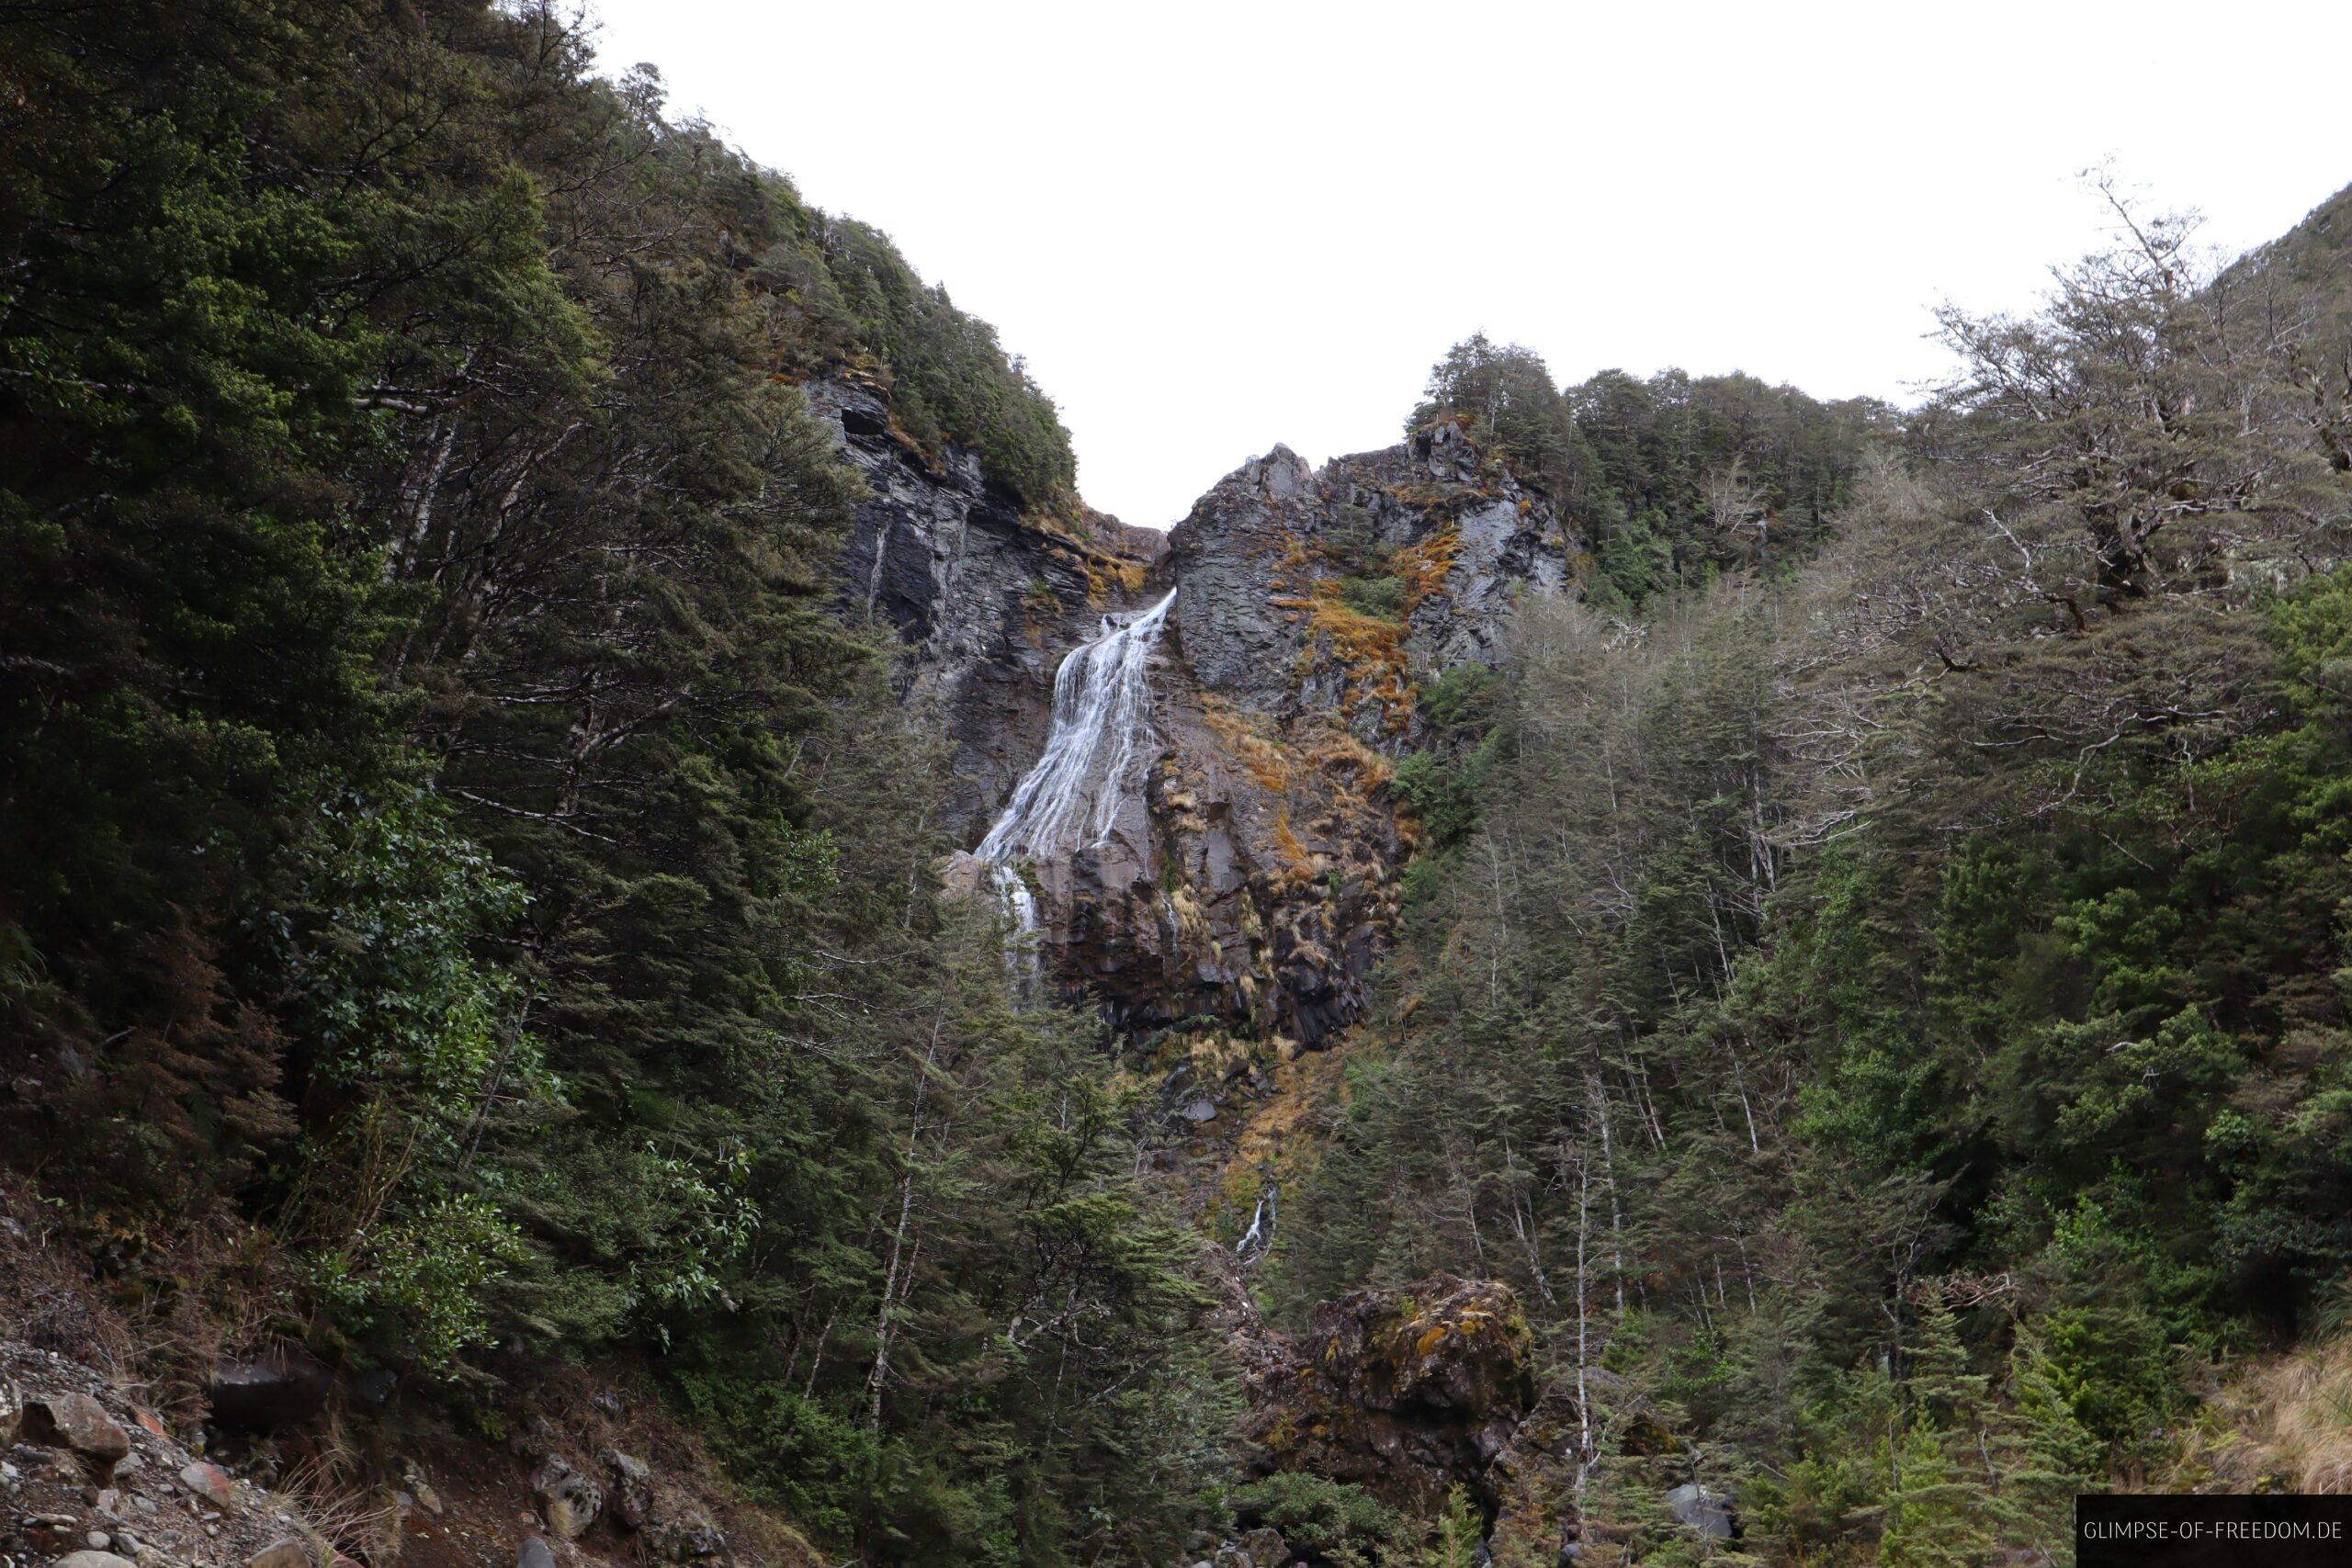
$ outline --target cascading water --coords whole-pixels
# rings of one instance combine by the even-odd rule
[[[1277,1189],[1270,1183],[1262,1191],[1247,1231],[1237,1244],[1235,1250],[1238,1260],[1245,1269],[1259,1260],[1272,1243],[1276,1213]]]
[[[1141,735],[1149,728],[1150,712],[1147,662],[1176,595],[1172,590],[1154,605],[1124,620],[1105,615],[1096,637],[1070,652],[1056,673],[1049,735],[1044,753],[1016,788],[1008,806],[976,851],[1012,922],[1028,978],[1035,975],[1036,904],[1018,863],[1093,847],[1108,839],[1131,789]]]

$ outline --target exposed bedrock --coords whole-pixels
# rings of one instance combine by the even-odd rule
[[[1414,705],[1419,682],[1461,662],[1498,663],[1506,656],[1509,615],[1524,595],[1558,593],[1569,583],[1570,542],[1553,507],[1445,423],[1385,451],[1340,458],[1316,471],[1283,446],[1243,465],[1208,491],[1171,535],[1165,570],[1176,585],[1154,708],[1159,758],[1146,795],[1151,830],[1148,845],[1076,863],[1057,932],[1065,975],[1082,976],[1131,1032],[1205,1017],[1228,1029],[1313,1045],[1363,1013],[1373,964],[1394,925],[1397,870],[1411,841],[1386,788],[1394,758],[1420,733]]]
[[[1525,596],[1564,592],[1579,551],[1552,503],[1445,422],[1388,449],[1336,459],[1317,470],[1281,446],[1227,474],[1167,537],[1101,521],[1088,540],[1029,516],[959,448],[927,457],[892,430],[881,400],[860,388],[819,383],[810,391],[870,491],[842,565],[843,591],[863,614],[891,626],[906,647],[909,699],[935,705],[955,750],[956,789],[944,819],[974,847],[1047,751],[1055,671],[1072,652],[1173,590],[1147,664],[1150,693],[1119,778],[1091,776],[1084,829],[1020,858],[1046,967],[1066,996],[1091,996],[1131,1036],[1184,1023],[1312,1046],[1361,1016],[1397,908],[1396,873],[1414,838],[1388,790],[1393,761],[1419,737],[1419,686],[1450,667],[1504,660],[1511,612]],[[964,870],[958,883],[989,887],[990,875]],[[1105,790],[1117,797],[1098,814],[1090,797]]]
[[[975,837],[1044,747],[1052,671],[1069,649],[1088,637],[1102,610],[1130,604],[1166,547],[1163,535],[1098,517],[1087,539],[1023,513],[1019,496],[987,476],[975,454],[952,444],[927,455],[895,430],[882,398],[863,387],[820,379],[803,389],[814,412],[835,432],[839,453],[864,480],[867,491],[838,564],[841,591],[855,617],[889,627],[908,649],[901,677],[908,700],[933,707],[954,747],[955,787],[943,818],[955,830]]]

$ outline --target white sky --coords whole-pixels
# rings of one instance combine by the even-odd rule
[[[664,73],[673,116],[699,111],[755,160],[791,174],[812,202],[886,229],[916,266],[1023,354],[1074,434],[1088,500],[1136,524],[1171,525],[1216,478],[1282,440],[1313,459],[1389,444],[1442,350],[1475,329],[1540,350],[1564,382],[1604,367],[1744,370],[1828,398],[1867,392],[1902,401],[1946,364],[1923,334],[1940,299],[1979,309],[2029,307],[2054,264],[2097,244],[2103,225],[2075,175],[2105,158],[2159,204],[2200,209],[2209,242],[2234,251],[2273,236],[2352,177],[2344,88],[2352,6],[2338,1],[1936,3],[1289,4],[873,0],[594,0],[607,70],[650,60]]]

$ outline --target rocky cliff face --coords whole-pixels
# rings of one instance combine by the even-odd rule
[[[1173,532],[1163,569],[1177,592],[1157,715],[1162,746],[1148,795],[1152,829],[1148,854],[1082,868],[1062,932],[1065,969],[1091,977],[1114,1014],[1133,1032],[1204,1019],[1235,1032],[1311,1046],[1363,1012],[1369,973],[1396,913],[1396,874],[1414,830],[1398,818],[1387,789],[1394,757],[1420,733],[1414,701],[1421,681],[1463,662],[1496,663],[1504,656],[1509,612],[1524,595],[1563,592],[1576,547],[1549,500],[1521,486],[1448,423],[1388,450],[1338,459],[1317,471],[1282,446],[1220,480]]]
[[[1385,450],[1337,459],[1317,471],[1281,446],[1221,479],[1167,537],[1104,520],[1086,540],[1028,517],[967,452],[923,455],[892,427],[881,400],[857,386],[820,382],[809,392],[869,490],[843,564],[843,590],[856,613],[891,626],[906,646],[909,698],[935,705],[956,750],[956,792],[946,817],[973,842],[1046,748],[1055,669],[1103,623],[1173,590],[1175,601],[1151,661],[1150,722],[1111,821],[1023,864],[1040,916],[1044,960],[1069,996],[1090,995],[1131,1036],[1184,1024],[1310,1047],[1363,1013],[1372,966],[1396,914],[1396,873],[1414,837],[1387,792],[1393,759],[1419,736],[1418,684],[1461,663],[1501,660],[1510,609],[1526,595],[1562,592],[1578,548],[1549,499],[1521,484],[1449,422]],[[985,886],[988,877],[967,866],[955,880]]]
[[[951,444],[929,455],[896,428],[882,399],[863,386],[820,379],[803,389],[812,410],[834,431],[838,454],[864,479],[867,491],[840,564],[842,595],[855,617],[889,626],[910,651],[903,671],[908,698],[934,709],[955,750],[956,790],[944,817],[956,830],[975,835],[1043,748],[1052,673],[1062,655],[1090,634],[1102,610],[1129,604],[1166,547],[1165,536],[1100,517],[1086,538],[1024,514],[1018,496],[985,473],[976,455]]]

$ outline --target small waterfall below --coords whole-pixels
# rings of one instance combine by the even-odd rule
[[[1091,848],[1106,840],[1136,782],[1132,777],[1151,717],[1147,662],[1175,598],[1173,590],[1154,604],[1124,619],[1105,615],[1096,637],[1069,652],[1056,672],[1049,734],[1044,753],[1014,790],[1009,804],[976,851],[1015,931],[1017,974],[1033,991],[1036,976],[1037,906],[1020,864]]]
[[[1236,1259],[1245,1269],[1259,1260],[1272,1242],[1275,1218],[1277,1189],[1270,1183],[1262,1190],[1249,1227],[1235,1247]]]

